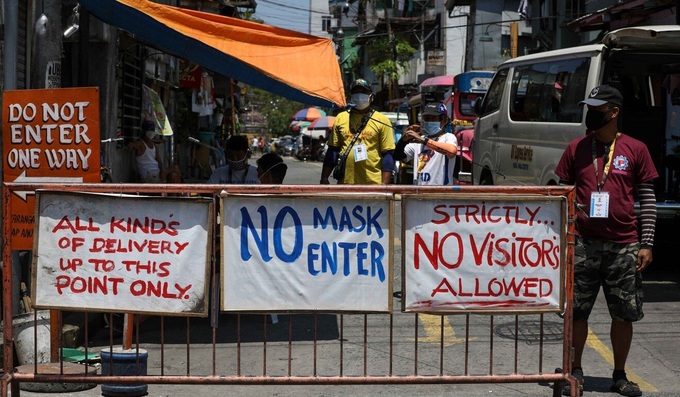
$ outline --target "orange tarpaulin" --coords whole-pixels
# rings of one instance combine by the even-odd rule
[[[346,105],[343,85],[338,62],[332,40],[229,17],[159,4],[146,0],[79,0],[80,4],[102,21],[132,33],[164,51],[197,63],[220,74],[306,104],[328,107],[342,107]]]

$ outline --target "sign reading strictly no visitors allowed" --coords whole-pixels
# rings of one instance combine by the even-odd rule
[[[501,312],[524,311],[562,311],[564,303],[563,287],[566,246],[566,197],[510,196],[472,196],[467,198],[451,196],[402,195],[405,288],[403,303],[405,311],[443,312],[492,311]]]
[[[72,183],[83,182],[96,183],[100,181],[100,129],[99,90],[95,87],[65,88],[3,91],[3,156],[4,160],[3,177],[5,182],[46,183]],[[31,250],[33,245],[35,202],[34,191],[14,191],[11,200],[12,210],[11,219],[12,225],[11,236],[13,250]]]

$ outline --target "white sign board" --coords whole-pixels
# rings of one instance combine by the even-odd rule
[[[309,197],[228,195],[222,199],[221,245],[222,309],[228,311],[356,311],[386,312],[391,310],[391,236],[392,208],[389,195],[337,195],[330,196],[318,195]]]
[[[38,308],[160,313],[205,316],[208,311],[209,248],[212,237],[213,214],[211,201],[206,199],[176,199],[160,197],[116,196],[74,193],[38,192],[36,235],[33,266],[33,300]]]
[[[405,292],[402,297],[405,311],[560,311],[562,304],[562,265],[565,261],[566,227],[566,206],[564,197],[518,197],[483,199],[477,197],[469,199],[404,195],[402,199],[404,267]]]

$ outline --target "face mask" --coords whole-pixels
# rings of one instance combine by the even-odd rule
[[[153,139],[156,135],[157,134],[155,130],[148,130],[150,131],[146,131],[146,137],[149,139]]]
[[[594,131],[598,130],[606,125],[610,120],[606,118],[608,110],[606,111],[600,111],[589,109],[587,112],[585,122],[587,129]]]
[[[366,109],[370,104],[370,94],[360,93],[356,93],[358,94],[352,94],[351,97],[351,102],[355,104],[356,109],[361,110]]]
[[[422,125],[422,130],[426,135],[431,136],[436,134],[439,133],[440,129],[440,122],[438,121],[432,121],[428,122],[424,122],[423,127]]]
[[[226,159],[226,162],[230,169],[234,170],[232,171],[237,171],[245,169],[248,166],[247,157],[246,155],[243,159],[235,161],[233,160]]]

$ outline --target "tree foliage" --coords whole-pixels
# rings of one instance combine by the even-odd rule
[[[279,96],[258,88],[249,87],[250,91],[249,95],[251,95],[250,100],[259,110],[261,114],[266,120],[267,128],[273,135],[278,136],[284,135],[288,133],[292,116],[299,110],[305,107],[304,104]]]
[[[371,48],[371,56],[373,61],[370,67],[373,72],[378,76],[382,76],[390,80],[398,80],[401,75],[408,73],[409,69],[409,63],[413,55],[417,50],[410,45],[407,41],[399,37],[395,37],[391,40],[386,37],[373,41]]]

